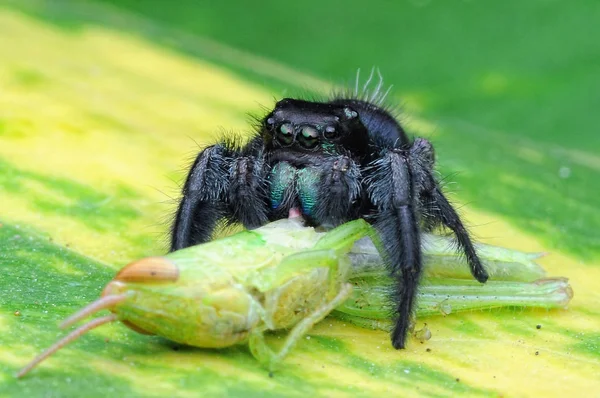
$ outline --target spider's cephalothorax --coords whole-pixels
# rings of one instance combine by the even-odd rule
[[[420,231],[443,225],[453,231],[476,279],[484,283],[488,276],[479,259],[467,232],[455,210],[443,194],[433,174],[434,152],[429,141],[419,138],[411,142],[395,118],[383,108],[367,100],[338,98],[327,102],[312,102],[294,99],[282,99],[258,126],[255,136],[245,145],[224,141],[203,150],[195,161],[186,180],[172,231],[171,251],[210,240],[218,220],[242,224],[247,228],[254,228],[276,219],[287,217],[290,208],[298,208],[311,225],[334,226],[359,217],[364,217],[375,225],[383,242],[391,275],[398,280],[395,296],[396,321],[392,334],[392,345],[397,348],[404,348],[417,288],[422,269]]]

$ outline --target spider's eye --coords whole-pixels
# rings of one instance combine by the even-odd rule
[[[274,124],[275,121],[273,117],[269,117],[265,120],[265,124],[268,128],[272,128]]]
[[[349,119],[353,119],[357,117],[358,115],[358,113],[352,109],[348,107],[345,107],[343,111],[345,116]]]
[[[314,147],[318,144],[319,140],[319,133],[317,129],[311,126],[305,126],[301,128],[301,133],[299,137],[299,141],[302,146],[309,149]]]
[[[334,126],[327,126],[324,131],[324,137],[327,139],[333,139],[337,137],[338,135],[336,130]]]
[[[294,141],[293,126],[289,123],[285,123],[281,125],[280,125],[278,129],[278,131],[276,137],[279,142],[284,145],[289,145]]]

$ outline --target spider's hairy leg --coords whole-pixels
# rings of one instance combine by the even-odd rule
[[[209,240],[218,219],[222,217],[225,209],[221,202],[228,187],[228,169],[232,152],[223,142],[206,148],[199,153],[188,175],[182,191],[183,195],[177,210],[171,233],[171,243],[170,252]]]
[[[321,225],[329,227],[334,227],[347,221],[358,217],[358,210],[355,205],[361,193],[361,172],[358,164],[348,156],[332,156],[323,161],[318,167],[305,168],[298,173],[297,189],[302,205],[304,214]]]
[[[456,211],[442,192],[441,189],[432,174],[433,164],[433,148],[430,142],[422,138],[418,138],[413,144],[410,150],[411,163],[418,166],[414,170],[422,190],[420,196],[424,213],[427,219],[427,223],[432,225],[441,224],[453,231],[456,237],[459,248],[463,251],[471,270],[472,275],[481,283],[487,282],[488,274],[481,262],[474,247],[468,232]]]
[[[371,200],[378,210],[375,224],[380,234],[387,256],[387,262],[391,273],[398,281],[396,292],[397,305],[396,310],[397,316],[392,333],[392,345],[397,349],[404,348],[422,269],[421,246],[417,215],[417,202],[415,198],[415,182],[412,173],[408,151],[397,149],[387,151],[381,158],[372,163],[367,185]]]
[[[262,160],[253,158],[251,152],[256,150],[256,140],[255,139],[242,148],[234,142],[224,141],[206,148],[200,152],[190,170],[182,191],[183,196],[179,204],[171,233],[171,246],[169,250],[173,251],[207,241],[210,239],[218,220],[225,217],[255,226],[266,221],[261,218],[262,213],[256,209],[265,207],[264,201],[255,198],[249,193],[254,191],[258,197],[263,190],[259,188],[260,184],[257,179],[262,178]],[[250,214],[245,211],[248,205],[255,206],[259,203],[263,206],[257,206]]]
[[[437,185],[431,193],[431,198],[435,208],[433,214],[437,216],[442,224],[453,231],[458,245],[464,253],[470,268],[471,268],[471,273],[479,282],[484,283],[488,280],[488,274],[480,260],[474,247],[468,232],[453,207]]]
[[[472,275],[481,283],[485,283],[489,277],[478,256],[468,233],[455,210],[441,191],[436,185],[432,193],[432,199],[437,211],[437,213],[442,223],[453,231],[457,239],[457,243],[464,253],[471,270]]]

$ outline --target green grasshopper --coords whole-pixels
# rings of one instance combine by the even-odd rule
[[[118,320],[140,333],[158,335],[183,344],[206,348],[220,348],[248,342],[251,354],[271,370],[286,356],[300,338],[314,325],[347,299],[351,292],[351,285],[346,282],[350,268],[348,253],[356,241],[373,233],[372,227],[365,221],[359,219],[340,226],[322,235],[311,228],[297,227],[283,234],[278,222],[250,231],[243,231],[231,236],[174,252],[162,257],[149,257],[130,264],[119,272],[103,291],[102,297],[63,322],[60,327],[66,327],[102,309],[110,309],[113,314],[95,319],[77,329],[53,345],[18,373],[16,377],[21,377],[39,363],[59,349],[95,327]],[[264,335],[266,330],[291,329],[278,352],[273,352],[265,342]]]
[[[100,298],[64,321],[60,328],[65,328],[103,309],[109,309],[112,314],[97,318],[76,329],[37,357],[16,375],[21,377],[50,355],[87,332],[106,323],[118,321],[140,333],[158,335],[183,344],[205,348],[218,348],[247,343],[253,356],[270,370],[274,370],[304,334],[335,309],[337,316],[362,326],[386,328],[387,304],[389,279],[375,247],[366,237],[377,241],[371,226],[363,220],[352,221],[323,234],[303,225],[301,219],[285,219],[251,231],[243,231],[228,237],[174,252],[162,257],[149,257],[130,264],[123,268],[105,288]],[[563,306],[568,292],[566,279],[551,288],[537,288],[548,283],[499,282],[491,288],[458,280],[453,285],[436,277],[434,284],[425,282],[420,289],[417,314],[454,311],[470,308],[487,308],[500,305]],[[519,258],[519,253],[511,251],[489,252],[482,246],[482,253],[492,271],[502,269],[507,276],[518,274],[517,280],[535,279],[544,272],[527,257]],[[464,266],[451,251],[443,247],[444,238],[437,242],[433,237],[424,240],[429,276],[460,276]],[[290,329],[279,350],[275,353],[265,341],[265,331]],[[494,299],[482,300],[482,291]]]

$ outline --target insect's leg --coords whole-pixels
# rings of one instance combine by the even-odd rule
[[[327,297],[333,301],[339,293],[339,271],[340,259],[333,249],[326,250],[310,250],[293,254],[286,257],[275,267],[252,274],[249,278],[249,283],[258,290],[262,292],[272,291],[280,287],[288,281],[302,273],[306,273],[318,268],[329,268],[328,277],[329,283]],[[286,341],[287,345],[286,352],[275,354],[268,346],[264,340],[264,331],[269,328],[273,328],[273,322],[269,314],[263,314],[265,327],[254,329],[251,333],[249,341],[250,350],[257,360],[271,369],[280,361],[291,348],[296,340],[290,340],[291,332]],[[304,322],[310,315],[301,321]]]
[[[397,281],[395,294],[396,306],[395,311],[397,315],[392,333],[392,344],[396,349],[404,348],[411,316],[414,308],[418,285],[422,270],[422,259],[417,214],[417,202],[414,195],[416,182],[414,180],[408,151],[400,149],[395,149],[389,151],[372,163],[368,169],[367,185],[370,198],[373,204],[377,207],[376,226],[379,232],[385,251],[385,258],[391,274]]]
[[[389,320],[385,319],[376,319],[366,318],[337,311],[333,311],[332,316],[342,321],[351,323],[365,329],[389,331],[391,325]]]
[[[326,233],[315,245],[312,249],[290,255],[286,257],[275,267],[253,274],[251,283],[260,291],[264,292],[278,287],[299,273],[318,268],[329,268],[329,291],[330,295],[337,291],[340,276],[345,275],[346,271],[349,266],[349,260],[343,256],[349,251],[357,240],[367,236],[371,236],[374,232],[373,228],[365,221],[361,219],[357,219],[342,225]]]
[[[283,344],[278,352],[273,352],[264,340],[264,331],[260,330],[256,330],[251,333],[249,340],[249,346],[252,354],[258,361],[267,366],[270,371],[273,371],[277,366],[289,353],[295,345],[314,325],[323,319],[334,309],[346,300],[350,296],[352,288],[350,284],[343,284],[341,289],[337,295],[331,300],[307,316],[292,329],[287,336]]]
[[[478,281],[483,283],[487,281],[488,275],[482,264],[470,238],[469,234],[456,211],[442,192],[437,182],[432,175],[433,161],[433,149],[429,141],[419,138],[413,144],[410,150],[410,156],[413,164],[419,165],[413,169],[419,181],[420,195],[420,200],[422,204],[425,217],[426,224],[430,224],[429,227],[436,224],[441,224],[452,230],[456,236],[458,245],[464,252],[472,274]]]
[[[249,283],[262,292],[266,292],[277,288],[281,286],[286,282],[300,273],[308,272],[314,269],[321,268],[328,268],[329,292],[330,295],[336,291],[339,282],[340,268],[340,259],[334,250],[307,250],[309,251],[300,252],[287,256],[275,267],[252,274],[249,278]],[[343,266],[348,267],[350,262],[342,260]]]
[[[336,156],[325,159],[320,167],[308,167],[298,171],[297,187],[298,193],[302,206],[303,214],[321,226],[336,226],[355,218],[358,214],[357,200],[361,192],[361,176],[359,166],[350,158],[346,156]]]
[[[372,226],[362,219],[357,219],[339,226],[329,231],[315,244],[314,249],[330,249],[334,250],[338,253],[345,253],[349,252],[355,242],[364,237],[369,237],[376,241],[378,237]]]

